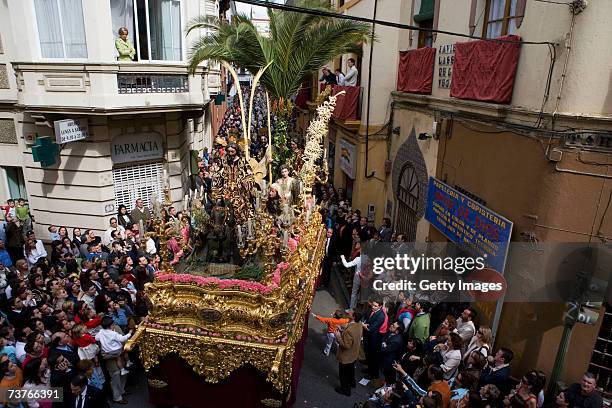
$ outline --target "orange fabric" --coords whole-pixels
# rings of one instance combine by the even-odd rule
[[[347,324],[350,320],[346,318],[335,319],[337,318],[327,318],[316,315],[315,314],[315,318],[328,326],[327,331],[329,333],[334,333],[337,329],[339,325]]]
[[[443,407],[443,408],[447,408],[449,406],[451,395],[451,391],[447,381],[440,381],[439,383],[435,383],[430,385],[431,386],[427,389],[430,391],[436,391],[440,393],[442,397]]]
[[[10,379],[3,378],[0,382],[0,388],[7,389],[18,389],[22,387],[23,385],[23,375],[22,371],[18,366],[14,369],[16,370],[14,378],[9,380]],[[2,403],[6,403],[6,401],[2,401]]]

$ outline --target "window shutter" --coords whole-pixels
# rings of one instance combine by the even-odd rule
[[[517,18],[516,25],[517,28],[520,28],[521,24],[522,24],[526,8],[526,4],[527,0],[517,0],[517,6],[516,15],[521,16],[520,18]]]
[[[415,0],[412,0],[411,2],[411,6],[409,23],[412,24],[412,22],[414,15],[414,6]],[[412,47],[414,30],[409,30],[409,46]]]
[[[434,14],[433,29],[437,30],[438,28],[439,17],[440,7],[440,0],[433,0],[435,1]],[[432,41],[434,42],[436,41],[437,33],[433,32],[435,33],[432,33]]]
[[[476,12],[477,4],[478,0],[471,0],[471,4],[469,22],[469,34],[472,35],[474,34],[476,26],[476,20],[475,22],[476,16]]]
[[[135,204],[136,199],[141,198],[147,207],[151,208],[151,198],[153,195],[157,196],[159,202],[163,202],[163,189],[164,185],[163,174],[163,164],[160,162],[113,168],[113,179],[116,204],[116,209],[121,205],[125,205],[130,211]]]

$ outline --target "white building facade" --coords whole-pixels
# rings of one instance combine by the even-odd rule
[[[206,66],[198,67],[194,75],[189,75],[186,62],[188,48],[203,32],[193,32],[185,39],[185,28],[190,19],[200,15],[219,15],[218,0],[9,0],[0,4],[0,202],[5,203],[8,198],[27,198],[35,220],[35,229],[41,238],[48,238],[47,227],[53,225],[104,230],[120,205],[126,205],[129,211],[138,197],[149,203],[153,194],[161,199],[164,187],[168,184],[173,202],[179,203],[190,188],[191,156],[210,144],[210,100],[221,89],[217,69],[213,75]],[[55,141],[57,121],[78,120],[87,131],[87,138],[60,144],[55,164],[45,167],[33,160],[32,149],[46,135]],[[119,27],[126,27],[136,51],[133,61],[118,61],[115,41]]]

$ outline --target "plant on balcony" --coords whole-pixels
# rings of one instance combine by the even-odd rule
[[[340,55],[354,51],[356,46],[368,41],[371,33],[370,24],[310,14],[268,9],[270,35],[260,34],[248,16],[239,14],[233,17],[231,22],[203,16],[192,19],[188,25],[188,33],[197,29],[208,29],[210,34],[202,37],[192,45],[189,55],[189,65],[192,73],[202,61],[225,61],[255,74],[261,68],[272,62],[261,78],[261,83],[271,95],[273,108],[277,115],[277,125],[274,137],[276,156],[283,162],[291,153],[287,145],[287,130],[292,108],[290,100],[299,90],[302,84],[312,73]],[[296,5],[315,10],[331,11],[328,0],[301,0]]]

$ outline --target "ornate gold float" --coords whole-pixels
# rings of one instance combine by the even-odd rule
[[[326,179],[325,158],[323,140],[328,130],[327,125],[335,105],[336,97],[332,96],[318,108],[318,116],[310,125],[306,139],[304,164],[299,177],[303,185],[299,208],[294,208],[296,216],[289,232],[296,237],[297,245],[289,249],[278,239],[264,232],[269,230],[271,221],[258,211],[253,214],[256,230],[249,243],[240,250],[241,254],[259,252],[265,263],[266,277],[260,282],[215,279],[195,275],[174,273],[166,251],[162,254],[164,262],[154,282],[146,285],[145,292],[150,302],[149,314],[125,347],[130,349],[138,345],[145,369],[149,371],[171,353],[177,354],[208,383],[218,383],[242,366],[250,364],[266,375],[266,379],[281,394],[287,396],[290,392],[293,361],[296,345],[302,337],[305,323],[314,295],[324,249],[325,233],[320,214],[311,194],[314,182]],[[155,228],[163,249],[176,230],[162,220],[155,220]],[[166,382],[149,377],[151,387],[162,388]],[[274,256],[274,243],[282,247],[280,263]],[[277,400],[269,400],[265,404],[277,404]]]

